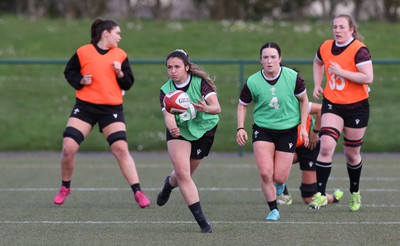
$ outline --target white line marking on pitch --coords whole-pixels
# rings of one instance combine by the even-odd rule
[[[0,224],[94,224],[92,225],[101,224],[101,225],[108,224],[193,224],[196,222],[190,221],[0,221]],[[210,223],[215,224],[266,224],[271,225],[288,224],[309,225],[313,224],[326,225],[362,225],[366,224],[371,225],[396,225],[400,224],[400,221],[393,221],[381,222],[371,221],[351,222],[353,221],[345,222],[296,222],[292,221],[286,222],[279,221],[275,222],[257,221],[210,221]]]

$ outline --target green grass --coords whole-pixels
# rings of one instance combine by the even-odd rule
[[[148,209],[140,209],[134,201],[132,193],[122,176],[115,160],[110,153],[82,154],[78,156],[76,169],[72,184],[73,190],[63,206],[52,205],[52,200],[60,184],[59,153],[32,153],[8,154],[2,153],[0,157],[0,229],[1,245],[263,245],[267,244],[278,245],[397,245],[400,239],[398,229],[400,224],[398,176],[400,164],[398,155],[365,155],[361,182],[362,206],[360,211],[353,213],[348,210],[348,180],[343,155],[335,155],[334,165],[328,186],[328,193],[339,187],[346,193],[339,204],[330,205],[318,211],[310,210],[302,201],[299,190],[300,180],[300,172],[297,165],[293,166],[288,186],[294,201],[291,206],[280,206],[281,221],[270,223],[264,221],[268,209],[259,186],[257,169],[252,156],[246,155],[242,158],[232,155],[218,154],[214,153],[204,160],[194,176],[199,192],[203,208],[214,229],[214,233],[207,235],[201,234],[178,190],[174,190],[168,203],[163,207],[159,207],[154,203],[164,178],[172,169],[166,154],[148,154],[134,153],[143,190],[150,196],[153,203]]]
[[[189,52],[192,59],[257,59],[260,46],[267,41],[276,41],[281,45],[283,52],[283,59],[312,59],[318,46],[324,39],[332,37],[330,23],[316,22],[303,23],[267,22],[214,22],[210,21],[194,22],[167,22],[119,20],[123,38],[119,46],[126,50],[131,60],[142,59],[163,60],[171,50],[182,48]],[[64,64],[44,64],[40,65],[22,64],[0,64],[0,136],[0,151],[57,151],[61,148],[62,134],[69,113],[74,103],[74,91],[66,82],[63,76]],[[0,16],[0,25],[3,32],[7,34],[0,40],[0,59],[68,59],[79,46],[88,42],[91,20],[31,19],[4,16]],[[128,131],[128,139],[130,147],[133,151],[158,151],[165,150],[164,124],[158,98],[160,86],[168,79],[164,64],[136,64],[131,65],[136,78],[135,84],[125,97],[125,109]],[[399,126],[400,117],[397,112],[400,105],[397,100],[400,84],[397,83],[399,64],[374,64],[375,77],[371,95],[371,118],[363,149],[369,152],[397,152],[400,148]],[[235,64],[205,64],[200,64],[215,77],[222,109],[221,119],[213,150],[218,151],[230,152],[239,150],[235,141],[236,119],[236,107],[239,94],[240,81],[239,66]],[[397,49],[398,32],[394,32],[394,24],[374,22],[361,22],[359,30],[364,36],[374,59],[399,59]],[[108,145],[96,129],[82,145],[82,151],[107,151]],[[298,68],[306,80],[309,97],[313,89],[311,64],[286,64]],[[246,64],[244,68],[244,78],[261,69],[259,65]],[[251,112],[249,111],[246,127],[251,132]],[[250,143],[243,150],[251,151]]]

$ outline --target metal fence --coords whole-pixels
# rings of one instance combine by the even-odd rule
[[[253,59],[195,59],[191,61],[195,62],[193,63],[228,65],[235,65],[235,64],[239,66],[239,81],[243,84],[245,79],[244,70],[246,65],[255,64],[259,64],[259,60]],[[68,60],[66,59],[0,59],[0,64],[10,64],[41,65],[53,65],[66,64]],[[130,60],[130,64],[137,64],[141,65],[152,64],[164,64],[166,60],[156,59],[136,59],[134,60]],[[284,63],[293,64],[312,64],[314,60],[310,59],[289,59],[287,60],[283,60]],[[374,64],[400,64],[400,59],[378,59],[373,61]]]

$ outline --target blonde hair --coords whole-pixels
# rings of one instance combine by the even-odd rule
[[[205,70],[200,66],[194,63],[190,62],[189,58],[189,54],[187,54],[184,50],[180,49],[177,49],[172,52],[167,56],[166,61],[167,61],[171,58],[176,58],[181,59],[185,66],[189,66],[189,68],[188,73],[192,75],[197,76],[204,80],[207,83],[216,91],[216,86],[214,82],[215,79],[211,78],[208,72]]]
[[[357,28],[357,24],[353,17],[351,15],[345,14],[340,14],[335,17],[334,20],[338,18],[344,18],[348,21],[349,25],[349,27],[353,29],[353,33],[352,36],[356,39],[363,42],[364,38],[361,34],[358,33]]]

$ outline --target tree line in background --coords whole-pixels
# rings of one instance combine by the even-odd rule
[[[93,18],[99,16],[106,16],[137,19],[155,19],[159,20],[178,19],[200,20],[204,19],[221,20],[225,19],[238,20],[260,20],[264,19],[279,20],[296,20],[321,18],[330,19],[335,15],[341,13],[351,14],[357,19],[397,22],[400,14],[400,0],[283,0],[0,0],[0,13],[27,16],[31,18],[47,17],[72,19],[77,18]]]

